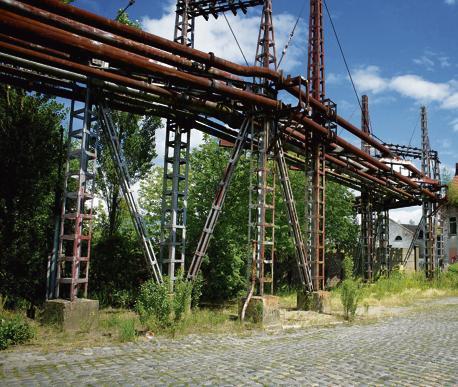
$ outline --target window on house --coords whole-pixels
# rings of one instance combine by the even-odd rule
[[[450,235],[456,235],[457,233],[457,221],[456,217],[450,217],[449,226],[449,231]]]
[[[402,238],[399,234],[397,237],[396,235],[395,241],[402,241]]]

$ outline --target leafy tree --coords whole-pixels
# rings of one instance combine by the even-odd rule
[[[0,293],[7,294],[14,298],[24,298],[34,303],[44,298],[45,293],[47,257],[52,248],[54,214],[55,190],[59,180],[58,165],[62,155],[62,131],[61,122],[64,117],[64,107],[53,99],[38,94],[30,95],[23,91],[0,85]]]
[[[248,160],[243,156],[233,177],[225,203],[207,253],[202,265],[202,271],[205,284],[203,291],[205,298],[215,300],[234,297],[241,290],[245,290],[250,249],[247,236],[250,167]],[[191,152],[190,163],[190,180],[188,204],[188,234],[187,262],[191,259],[221,177],[228,161],[230,150],[219,147],[217,142],[209,137],[205,137],[205,142]],[[328,183],[327,229],[329,249],[351,250],[356,242],[357,227],[353,210],[353,197],[347,189],[332,183]],[[275,258],[277,287],[283,284],[289,285],[297,283],[297,273],[294,244],[290,235],[285,204],[283,200],[280,186],[277,182],[276,203],[276,251]],[[160,226],[159,219],[162,188],[162,168],[155,168],[143,182],[140,196],[144,207],[148,210],[150,222],[153,226],[154,235],[158,238]],[[299,199],[304,196],[304,171],[290,171],[290,178],[295,196],[297,209],[300,219],[304,219],[305,211],[304,201]],[[333,230],[334,226],[345,230]]]
[[[138,284],[148,277],[147,268],[139,242],[126,204],[123,198],[116,170],[110,155],[107,139],[103,135],[99,145],[99,157],[98,161],[100,166],[96,182],[98,190],[98,196],[105,205],[99,208],[93,243],[92,261],[90,271],[91,291],[104,299],[107,303],[111,303],[117,290],[125,290],[134,292]],[[131,113],[115,111],[112,114],[113,122],[118,130],[118,137],[132,185],[136,184],[143,179],[152,168],[153,160],[156,156],[155,147],[155,132],[161,125],[161,120],[153,116],[144,117]],[[128,15],[124,12],[118,20],[124,24],[140,28],[140,24],[129,19]]]
[[[156,156],[155,147],[155,132],[161,125],[160,119],[156,117],[148,117],[144,118],[130,113],[120,112],[113,112],[112,117],[117,128],[119,128],[118,136],[126,165],[129,172],[132,185],[143,179],[151,168],[153,160]],[[107,235],[111,237],[117,232],[122,221],[120,208],[122,199],[122,194],[121,189],[114,165],[111,158],[106,137],[102,136],[100,143],[99,156],[98,162],[100,166],[98,176],[96,181],[100,197],[105,203],[108,216],[105,223],[102,224]]]

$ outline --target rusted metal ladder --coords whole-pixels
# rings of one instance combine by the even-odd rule
[[[73,300],[80,296],[87,297],[90,253],[91,249],[93,210],[97,151],[99,137],[98,126],[93,123],[98,119],[93,109],[93,103],[90,88],[86,88],[85,103],[71,102],[70,121],[68,135],[68,146],[65,179],[65,186],[61,214],[59,243],[57,259],[57,278],[55,284],[56,288],[52,298],[66,298]]]
[[[312,145],[312,153],[314,168],[313,175],[312,198],[312,267],[313,285],[316,290],[323,290],[325,287],[325,207],[326,200],[325,195],[325,186],[326,182],[325,175],[325,150],[324,146],[318,142]]]
[[[152,239],[149,235],[143,217],[140,212],[140,208],[133,193],[133,189],[124,156],[119,143],[118,131],[113,121],[110,109],[104,104],[97,105],[98,117],[98,121],[103,133],[105,136],[109,145],[109,150],[121,187],[125,199],[136,231],[141,243],[147,263],[155,281],[159,283],[163,281],[160,268],[154,252],[153,243]]]
[[[288,167],[286,163],[284,152],[281,140],[277,139],[275,145],[274,151],[275,151],[280,181],[287,209],[290,228],[295,243],[296,257],[301,282],[306,292],[312,292],[314,289],[314,285],[312,279],[312,274],[310,264],[307,254],[306,247],[303,240],[294,199],[291,183],[289,178]]]
[[[258,291],[260,295],[264,295],[265,285],[270,285],[270,290],[273,294],[274,280],[275,233],[275,163],[269,158],[269,146],[272,136],[273,126],[271,121],[265,120],[262,124],[262,128],[252,128],[251,136],[250,163],[249,210],[248,229],[248,241],[254,252],[256,271],[256,278],[259,286]]]
[[[230,183],[238,162],[241,156],[249,133],[252,125],[252,121],[251,118],[246,118],[243,123],[231,153],[229,161],[219,185],[209,213],[202,232],[187,275],[188,279],[195,279],[199,272],[203,258],[207,251],[210,240],[215,228],[225,200]]]

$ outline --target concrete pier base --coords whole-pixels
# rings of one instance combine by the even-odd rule
[[[264,296],[255,296],[251,297],[250,301],[246,310],[245,317],[245,321],[251,321],[255,323],[271,323],[279,320],[280,318],[279,298],[277,296],[268,295]],[[246,297],[242,297],[239,302],[239,319],[241,316],[242,309],[246,299]]]
[[[331,305],[330,292],[324,291],[318,291],[310,293],[305,293],[300,290],[297,293],[297,310],[315,311],[320,313],[331,314]]]
[[[64,330],[75,331],[87,331],[97,324],[99,312],[99,304],[98,300],[80,299],[73,301],[58,299],[46,301],[41,317],[41,321],[45,324],[52,324]]]

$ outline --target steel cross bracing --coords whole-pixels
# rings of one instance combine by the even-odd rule
[[[141,243],[148,266],[152,274],[153,279],[158,283],[162,282],[162,277],[160,268],[154,252],[153,242],[152,238],[148,235],[147,227],[141,214],[139,206],[135,197],[128,170],[121,148],[118,135],[119,131],[116,127],[112,119],[111,110],[103,103],[97,104],[98,122],[109,145],[109,150],[120,184],[126,202],[136,231]]]
[[[274,151],[275,151],[282,191],[287,208],[288,217],[291,233],[294,239],[297,264],[302,285],[305,291],[312,292],[314,289],[316,278],[312,277],[312,272],[308,253],[302,235],[302,231],[300,226],[293,194],[283,147],[281,140],[276,140]]]
[[[236,141],[232,149],[228,164],[226,168],[222,179],[220,183],[202,232],[188,272],[188,279],[195,279],[199,272],[203,258],[206,254],[209,244],[215,228],[225,200],[230,183],[238,162],[243,152],[247,137],[250,132],[253,125],[253,122],[251,118],[246,118],[241,127]]]
[[[189,122],[168,118],[166,126],[166,134],[164,164],[162,208],[161,231],[160,262],[166,267],[166,271],[173,283],[177,270],[184,270],[185,264],[188,183],[189,167],[189,157],[191,134],[191,127]],[[239,8],[245,13],[247,7],[257,5],[260,1],[213,1],[177,0],[174,36],[174,41],[187,47],[194,48],[195,18],[201,15],[207,19],[209,14],[216,16],[221,12],[229,10],[235,13]]]
[[[93,124],[97,121],[97,116],[93,109],[93,101],[90,88],[87,87],[85,100],[83,104],[72,101],[70,112],[70,121],[68,135],[68,145],[64,191],[61,215],[59,245],[57,259],[57,278],[54,291],[47,294],[53,293],[50,298],[68,298],[72,301],[78,297],[87,297],[90,253],[91,249],[93,210],[97,152],[97,148],[99,137],[98,126]]]

